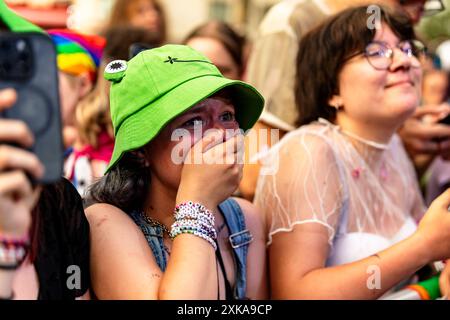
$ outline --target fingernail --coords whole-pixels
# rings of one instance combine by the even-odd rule
[[[433,116],[427,115],[426,115],[422,117],[421,120],[422,123],[433,123]]]
[[[11,89],[3,89],[5,90],[0,90],[0,99],[4,101],[8,101],[12,100],[16,98],[16,94],[15,90]]]

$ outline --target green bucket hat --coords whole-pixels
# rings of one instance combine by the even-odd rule
[[[116,164],[125,153],[142,147],[154,139],[163,128],[172,120],[203,100],[224,88],[230,88],[236,108],[236,118],[240,126],[244,131],[253,127],[263,110],[264,100],[255,88],[241,81],[227,79],[220,72],[206,57],[188,46],[180,45],[166,45],[161,47],[141,52],[129,62],[118,60],[112,62],[105,68],[104,77],[111,82],[110,99],[111,116],[115,134],[115,146],[111,160],[106,171],[107,172]]]
[[[0,20],[8,27],[10,31],[15,32],[38,32],[43,33],[43,30],[19,16],[9,9],[4,0],[0,0]]]

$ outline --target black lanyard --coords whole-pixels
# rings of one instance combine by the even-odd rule
[[[234,299],[231,286],[229,281],[228,280],[224,264],[221,253],[220,252],[220,248],[217,240],[215,240],[216,244],[217,244],[216,257],[218,261],[224,277],[225,286],[226,300],[234,300]],[[220,290],[219,273],[217,269],[217,274],[218,294],[218,299],[216,300],[220,300]]]

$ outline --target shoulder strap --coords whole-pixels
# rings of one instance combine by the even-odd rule
[[[159,227],[155,226],[151,226],[143,220],[141,213],[138,211],[134,211],[129,215],[139,227],[142,231],[150,247],[158,265],[163,272],[166,270],[167,264],[167,260],[164,248],[163,237],[163,230]]]
[[[225,267],[221,253],[219,247],[220,249],[217,239],[215,241],[218,248],[218,250],[216,250],[216,256],[225,279],[224,278],[225,288],[226,300],[233,300],[234,296],[232,288],[230,283],[227,277],[227,275]],[[218,300],[220,299],[220,295],[219,286],[218,289]]]
[[[230,233],[229,240],[234,253],[236,268],[236,283],[234,293],[234,299],[246,299],[246,278],[247,280],[246,272],[248,249],[248,245],[253,241],[253,237],[248,229],[246,229],[244,214],[236,201],[230,198],[219,205],[219,208],[223,216]]]

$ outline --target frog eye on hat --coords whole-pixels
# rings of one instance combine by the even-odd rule
[[[127,61],[123,60],[115,60],[111,62],[105,67],[104,76],[106,80],[114,82],[120,82],[124,76],[128,66],[127,65]]]

